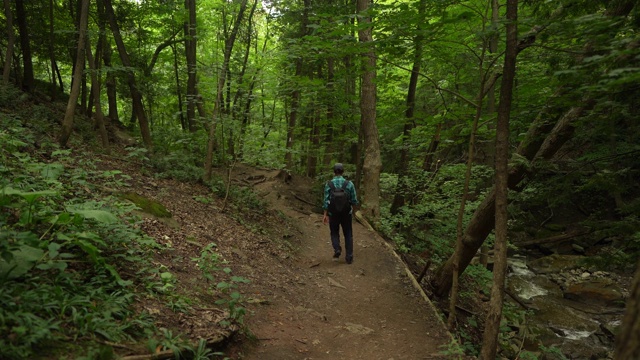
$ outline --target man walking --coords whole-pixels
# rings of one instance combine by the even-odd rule
[[[323,224],[329,224],[332,244],[334,251],[333,260],[338,261],[342,252],[340,241],[340,235],[339,231],[341,226],[345,242],[345,249],[346,253],[345,258],[347,264],[353,263],[353,245],[352,222],[352,215],[353,207],[358,205],[355,187],[351,181],[346,180],[343,176],[344,168],[341,163],[336,163],[333,168],[334,172],[334,178],[325,184],[323,208],[324,209]]]

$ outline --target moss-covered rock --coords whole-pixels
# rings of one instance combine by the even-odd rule
[[[160,203],[154,200],[145,197],[135,193],[129,192],[120,194],[121,198],[128,200],[132,202],[137,206],[144,212],[160,218],[169,218],[173,215]]]

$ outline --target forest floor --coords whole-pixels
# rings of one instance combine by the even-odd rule
[[[201,271],[191,259],[197,258],[208,243],[214,242],[223,262],[233,269],[233,274],[250,280],[249,284],[239,284],[247,311],[244,321],[245,329],[232,338],[223,351],[231,359],[269,360],[338,359],[396,360],[405,359],[444,359],[449,357],[443,354],[452,341],[434,307],[413,284],[405,269],[405,265],[379,235],[354,220],[354,262],[346,265],[343,256],[338,263],[333,261],[328,226],[322,224],[322,217],[317,207],[319,189],[314,189],[313,180],[275,170],[254,168],[241,165],[234,166],[231,174],[218,174],[235,185],[250,188],[262,201],[258,210],[245,207],[245,216],[237,216],[242,212],[216,197],[210,202],[201,200],[211,196],[210,189],[202,185],[187,184],[168,179],[158,179],[140,171],[141,167],[115,156],[102,158],[101,168],[119,169],[131,177],[128,190],[161,202],[173,214],[170,221],[148,218],[143,221],[142,229],[172,250],[157,253],[156,260],[179,278],[175,290],[190,293],[206,302],[207,292],[202,290],[209,285],[197,274]],[[156,316],[159,326],[180,330],[192,337],[213,338],[217,330],[211,325],[222,317],[215,309],[201,308],[201,312],[189,315],[168,313],[160,305],[150,302],[139,305]]]

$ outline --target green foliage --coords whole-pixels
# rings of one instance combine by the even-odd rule
[[[37,161],[44,158],[33,149],[25,146],[33,135],[12,118],[0,117],[1,126],[0,139],[0,156],[2,160],[0,191],[0,358],[29,358],[45,349],[52,353],[69,339],[88,346],[96,339],[118,342],[147,337],[154,332],[154,325],[149,318],[136,314],[132,306],[135,296],[134,282],[143,282],[151,273],[147,250],[159,247],[157,243],[132,226],[138,221],[129,214],[136,206],[111,197],[96,199],[90,197],[93,180],[124,187],[123,177],[116,172],[98,172],[92,162],[71,157],[69,150],[51,152],[47,162]],[[176,280],[167,271],[159,274],[165,292]],[[99,346],[89,352],[97,357],[108,356],[109,350]],[[132,277],[138,270],[141,277]]]
[[[197,182],[202,178],[205,155],[204,151],[207,147],[207,134],[202,131],[194,133],[190,133],[175,131],[160,131],[154,135],[155,147],[155,151],[150,162],[154,169],[156,176],[163,178],[173,178],[180,181],[189,182]]]
[[[463,347],[461,346],[459,342],[455,340],[451,340],[448,344],[442,345],[440,347],[444,349],[438,353],[450,359],[462,359],[465,354]]]
[[[452,252],[456,234],[457,215],[462,195],[465,167],[464,163],[463,164],[443,165],[439,172],[435,174],[419,171],[412,172],[405,181],[406,187],[404,193],[407,204],[395,215],[391,215],[387,208],[383,208],[383,214],[381,222],[381,230],[388,236],[393,239],[401,251],[410,251],[418,253],[427,249],[436,262],[446,259]],[[466,204],[463,223],[467,223],[476,207],[482,199],[486,184],[492,173],[490,168],[483,166],[474,166],[472,171],[471,192]],[[383,177],[381,183],[381,191],[385,198],[390,198],[400,189],[391,177]]]
[[[221,267],[225,262],[221,259],[218,253],[214,250],[216,246],[214,243],[210,243],[203,249],[199,258],[192,258],[202,272],[204,277],[210,282],[216,283],[214,289],[221,298],[216,301],[216,304],[225,306],[228,310],[228,316],[223,325],[229,325],[233,322],[242,326],[246,310],[241,304],[244,300],[243,296],[238,290],[238,284],[248,283],[249,280],[239,276],[231,276],[232,270],[228,267]],[[222,276],[223,280],[217,281]]]

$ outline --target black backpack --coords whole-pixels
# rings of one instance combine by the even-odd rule
[[[350,213],[351,205],[349,195],[346,189],[349,181],[345,181],[341,187],[336,187],[332,180],[327,182],[330,188],[328,209],[332,216],[338,216]]]

